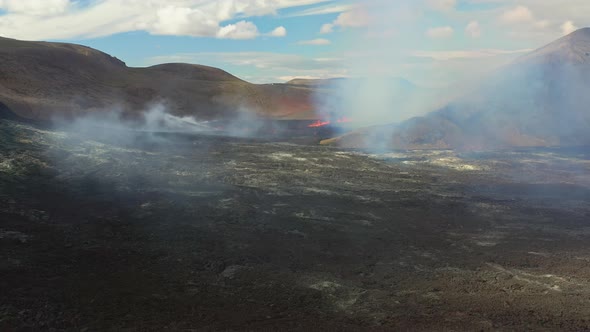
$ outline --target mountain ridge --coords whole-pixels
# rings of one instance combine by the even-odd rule
[[[88,112],[109,110],[115,108],[131,114],[140,112],[155,103],[165,103],[170,113],[175,115],[190,116],[206,119],[230,117],[241,109],[248,109],[257,116],[281,119],[316,119],[312,100],[313,88],[297,86],[249,83],[221,69],[202,65],[175,63],[161,64],[149,67],[129,67],[116,57],[86,46],[66,43],[24,41],[0,37],[0,101],[16,116],[32,120],[47,120],[57,116],[74,117]]]
[[[590,63],[590,27],[577,30],[555,41],[533,51],[532,52],[517,59],[514,63],[519,63],[529,61],[538,60],[556,60],[573,64],[585,64]]]

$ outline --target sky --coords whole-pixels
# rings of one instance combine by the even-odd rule
[[[584,0],[268,0],[0,0],[0,36],[18,39],[68,42],[86,45],[110,54],[126,62],[128,66],[140,67],[169,62],[185,62],[218,67],[248,81],[256,83],[284,82],[294,78],[321,78],[362,76],[366,74],[363,64],[375,64],[368,69],[384,76],[404,78],[424,87],[442,87],[475,79],[523,54],[546,44],[579,28],[590,26],[590,0]]]

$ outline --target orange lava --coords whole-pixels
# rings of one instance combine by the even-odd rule
[[[330,124],[332,122],[328,121],[324,121],[318,120],[313,123],[307,126],[310,128],[313,128],[326,126]]]
[[[318,120],[313,123],[307,126],[310,128],[314,128],[326,126],[331,124],[332,122],[328,120]],[[348,123],[352,122],[351,118],[343,117],[336,120],[336,123]]]

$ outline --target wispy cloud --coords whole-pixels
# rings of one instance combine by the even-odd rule
[[[189,53],[150,58],[149,63],[174,61],[214,65],[259,81],[294,76],[322,77],[345,76],[343,59],[333,59],[337,56],[345,58],[350,51],[375,51],[379,53],[365,58],[381,61],[374,69],[387,75],[406,76],[410,79],[438,80],[436,71],[442,71],[439,61],[445,61],[445,80],[472,74],[472,67],[487,67],[491,63],[507,60],[534,47],[538,47],[580,27],[590,26],[590,1],[585,0],[343,0],[60,0],[0,0],[0,34],[5,37],[34,40],[46,39],[87,39],[86,45],[103,47],[109,43],[108,36],[119,34],[116,41],[132,39],[147,44],[160,45],[172,54],[180,49],[197,51],[219,45],[232,53]],[[135,49],[125,53],[127,63],[138,64],[155,49]],[[197,38],[190,40],[151,38],[147,34],[162,36],[189,36]],[[228,41],[235,39],[250,40],[261,36],[268,37],[256,43]],[[225,39],[211,43],[198,37]],[[364,65],[373,63],[360,58],[357,63]],[[412,52],[419,44],[422,51]],[[135,34],[122,35],[128,32],[146,32]],[[248,49],[262,52],[239,52]],[[298,44],[313,46],[292,47]],[[91,38],[106,37],[98,41]],[[474,46],[482,49],[470,50]],[[282,54],[288,51],[295,54]]]
[[[0,30],[3,36],[24,39],[61,39],[103,37],[130,31],[145,31],[154,35],[173,35],[238,39],[250,39],[261,35],[255,24],[247,19],[252,17],[274,15],[281,9],[323,3],[328,0],[283,0],[265,1],[243,0],[194,0],[172,1],[161,0],[141,1],[101,0],[93,1],[83,7],[80,2],[72,0],[0,0],[0,9],[7,12],[0,16]],[[242,19],[237,23],[224,23],[235,19]]]
[[[411,55],[416,57],[423,58],[429,58],[437,61],[441,61],[463,59],[479,59],[499,56],[502,55],[510,55],[526,53],[532,51],[532,49],[505,50],[493,49],[483,49],[481,50],[466,50],[444,51],[416,51],[411,53]]]
[[[335,20],[329,23],[323,24],[319,32],[321,34],[328,34],[334,32],[334,28],[338,27],[341,28],[359,28],[368,26],[370,19],[369,15],[363,6],[351,6],[348,10],[343,12],[339,14]]]
[[[297,43],[300,45],[314,45],[318,46],[323,45],[327,45],[331,44],[330,40],[321,38],[317,38],[319,39],[306,40],[300,41]]]
[[[504,12],[500,17],[503,22],[508,23],[517,23],[530,22],[534,20],[534,15],[528,7],[522,6],[518,6]]]
[[[310,8],[293,13],[287,16],[290,17],[294,17],[309,16],[331,14],[340,13],[348,11],[354,8],[354,5],[352,4],[331,3],[331,4],[320,6]]]

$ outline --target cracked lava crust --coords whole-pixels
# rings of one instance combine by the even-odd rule
[[[0,124],[0,327],[26,331],[49,330],[375,330],[409,329],[416,330],[584,330],[590,328],[590,161],[585,150],[541,149],[464,154],[450,151],[403,151],[386,154],[372,154],[326,147],[207,136],[165,137],[136,133],[143,145],[120,139],[93,139],[77,134],[47,130],[3,120]]]

